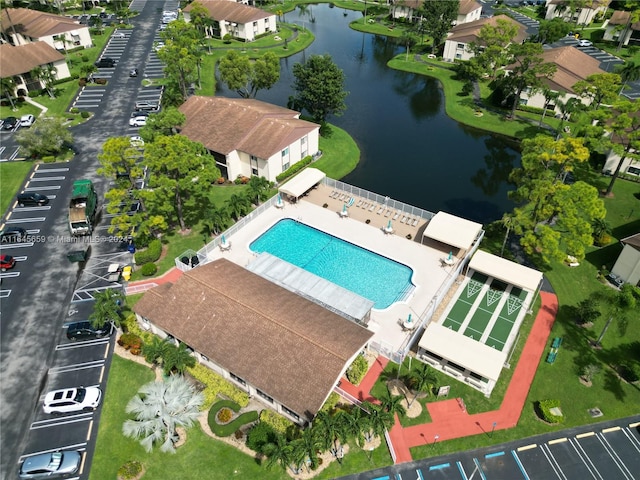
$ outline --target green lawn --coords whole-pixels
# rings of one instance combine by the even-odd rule
[[[3,213],[11,206],[19,189],[23,183],[26,176],[33,166],[33,162],[23,161],[16,161],[14,162],[4,162],[0,163],[0,182],[1,186],[0,193],[0,212]]]

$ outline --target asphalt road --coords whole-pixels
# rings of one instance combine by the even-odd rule
[[[79,478],[87,478],[96,434],[100,411],[54,417],[44,414],[41,409],[42,397],[48,390],[81,385],[105,385],[114,338],[87,342],[70,342],[65,335],[65,326],[68,322],[86,318],[92,310],[92,292],[110,286],[119,286],[106,280],[106,270],[108,263],[130,261],[131,257],[123,243],[107,236],[108,215],[104,215],[91,240],[91,256],[84,269],[66,259],[69,250],[84,249],[90,243],[70,244],[67,222],[67,208],[72,182],[83,177],[93,180],[101,200],[108,188],[108,182],[97,175],[97,155],[106,139],[114,136],[135,135],[138,130],[129,126],[128,120],[137,100],[150,98],[141,85],[142,76],[129,78],[129,68],[137,67],[143,72],[156,36],[163,8],[177,10],[177,2],[173,0],[163,2],[135,0],[135,7],[141,14],[132,20],[135,28],[124,38],[111,39],[108,46],[120,59],[102,93],[99,107],[87,109],[95,114],[88,122],[72,129],[76,154],[73,160],[65,164],[42,164],[34,171],[22,188],[50,195],[50,204],[45,207],[11,207],[3,223],[26,228],[34,241],[1,246],[3,252],[20,258],[15,269],[2,274],[0,321],[0,429],[1,441],[0,478],[15,479],[20,459],[25,455],[64,448],[72,448],[87,451]],[[155,98],[159,96],[158,89],[151,89]]]

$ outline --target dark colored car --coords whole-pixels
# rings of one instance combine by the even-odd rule
[[[156,103],[144,101],[137,101],[135,105],[135,109],[138,110],[156,111],[159,110],[159,105]]]
[[[4,244],[9,243],[15,243],[20,242],[26,237],[27,233],[25,229],[18,227],[7,227],[0,232],[0,243]]]
[[[12,130],[21,122],[18,118],[11,116],[4,119],[2,125],[2,129],[5,130]]]
[[[49,204],[49,198],[45,195],[39,193],[33,192],[26,192],[17,195],[17,201],[20,206],[41,206]]]
[[[26,457],[20,467],[19,474],[19,479],[40,479],[66,476],[71,475],[77,472],[80,466],[82,456],[79,451],[71,450],[64,450],[62,451],[52,452],[39,454]]]
[[[116,63],[114,59],[107,57],[105,57],[95,62],[95,66],[99,68],[112,68],[114,67]]]
[[[136,68],[134,68],[129,71],[129,77],[137,77],[138,75],[138,69]]]
[[[3,272],[14,267],[15,265],[15,260],[12,256],[4,254],[0,255],[0,268]]]
[[[108,323],[99,328],[94,328],[88,320],[77,322],[68,325],[67,334],[67,338],[73,340],[82,339],[99,338],[110,335],[112,331],[112,327],[111,323]]]
[[[133,118],[141,116],[146,116],[148,117],[152,112],[147,111],[143,110],[137,110],[133,112],[132,111],[131,118]]]

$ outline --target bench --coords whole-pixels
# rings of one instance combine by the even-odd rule
[[[558,349],[561,345],[563,340],[562,337],[555,337],[552,343],[551,347],[554,349]]]
[[[554,363],[556,358],[557,352],[557,350],[551,350],[548,354],[546,360],[547,363],[552,364]]]

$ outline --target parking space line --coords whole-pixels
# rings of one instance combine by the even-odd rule
[[[640,422],[634,422],[636,423],[629,424],[629,428],[633,428],[632,429],[640,426]]]
[[[450,466],[450,463],[445,463],[441,464],[435,465],[429,467],[429,471],[436,470],[438,470],[451,467]]]
[[[600,480],[604,480],[604,479],[595,465],[589,456],[585,451],[580,443],[576,441],[569,440],[569,444],[574,448],[574,450],[578,456],[594,478],[599,478]]]
[[[20,244],[16,244],[4,245],[2,247],[3,250],[8,249],[12,249],[30,247],[34,245],[34,243],[32,242],[24,242]]]
[[[14,257],[14,260],[17,262],[25,261],[28,257],[26,256],[17,256],[19,257]]]
[[[93,346],[109,343],[109,338],[103,338],[99,339],[95,339],[83,341],[79,341],[57,345],[55,348],[56,351],[70,350],[82,348],[87,347],[95,347]]]
[[[547,445],[543,445],[541,450],[552,468],[560,480],[561,479],[568,480],[566,476]]]
[[[551,440],[548,442],[546,443],[549,445],[553,445],[559,443],[563,443],[567,441],[568,439],[565,437],[562,438]]]
[[[46,428],[57,427],[62,425],[75,424],[73,423],[86,422],[92,420],[92,417],[83,417],[81,418],[72,418],[69,420],[63,421],[59,421],[56,423],[44,424],[36,425],[32,424],[29,430],[37,430]]]
[[[518,448],[517,450],[518,452],[523,451],[524,451],[532,449],[537,448],[537,444],[528,444],[530,445],[523,446]]]
[[[8,298],[10,295],[12,290],[8,289],[10,290],[0,290],[0,298]]]
[[[588,432],[577,435],[576,436],[577,440],[578,439],[589,437],[595,435],[595,432],[591,431],[593,432]]]
[[[514,459],[525,479],[526,480],[530,480],[530,478],[527,473],[516,452],[512,450],[511,451],[512,455]]]
[[[598,438],[600,442],[609,455],[620,470],[627,480],[633,480],[634,476],[633,475],[624,462],[617,453],[616,449],[612,446],[604,435],[600,435]],[[623,429],[623,433],[627,434],[626,433]]]
[[[33,187],[29,187],[25,188],[25,191],[37,191],[52,190],[56,190],[61,189],[61,186],[57,185],[58,186],[53,185],[55,186],[47,186]]]
[[[12,224],[21,223],[32,223],[45,221],[46,217],[30,217],[28,218],[7,220],[6,223]]]
[[[50,368],[48,372],[49,375],[69,372],[87,369],[92,368],[101,368],[104,364],[104,360],[96,360],[92,361],[78,364]]]
[[[67,172],[71,169],[67,168],[38,168],[35,173],[54,173]]]
[[[501,456],[505,455],[505,452],[503,451],[499,451],[501,452],[497,452],[488,454],[485,455],[485,458],[492,458]]]
[[[474,475],[477,470],[483,480],[487,480],[487,479],[477,458],[474,458],[473,460],[476,466],[476,468],[472,474],[470,478],[473,478]]]
[[[83,442],[81,443],[63,446],[59,446],[51,449],[28,453],[19,457],[19,461],[22,461],[25,457],[45,453],[49,453],[61,450],[77,450],[82,451],[86,450],[87,442]]]
[[[63,180],[67,177],[63,176],[55,176],[53,177],[43,177],[33,178],[29,181],[33,182],[48,181],[50,181],[48,180],[55,181]]]
[[[0,273],[0,278],[14,278],[20,276],[20,272],[7,272],[3,273]]]
[[[618,426],[615,426],[610,428],[604,429],[603,428],[602,433],[607,433],[620,430],[622,429]]]

